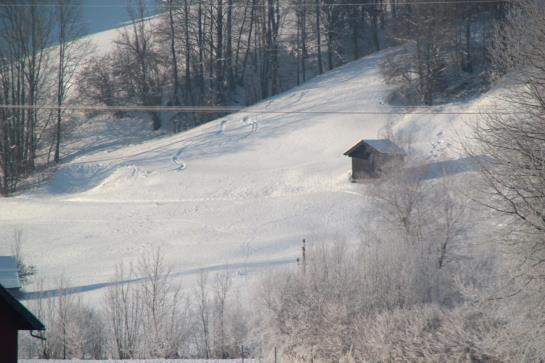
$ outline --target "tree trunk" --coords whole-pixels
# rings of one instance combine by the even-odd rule
[[[353,55],[354,59],[359,59],[360,55],[359,48],[359,39],[358,24],[359,24],[358,20],[359,18],[358,13],[358,9],[356,6],[354,9],[354,14],[352,14],[352,26],[353,34],[352,32],[353,51]]]
[[[254,25],[255,19],[254,20],[255,14],[256,0],[252,0],[251,6],[250,17],[250,23],[248,33],[248,41],[243,61],[241,73],[238,81],[242,86],[244,83],[244,81],[247,64],[251,47],[252,34]]]
[[[377,52],[380,50],[379,35],[379,31],[378,26],[379,28],[378,19],[378,12],[376,0],[375,1],[371,10],[372,30],[372,36],[374,47]]]
[[[468,72],[472,72],[473,70],[472,58],[471,45],[471,18],[469,14],[466,19],[465,41],[465,46],[466,50],[465,53],[464,71]]]
[[[279,5],[278,0],[269,0],[269,16],[271,32],[271,46],[272,54],[271,61],[272,75],[271,92],[273,95],[279,93],[279,67],[278,50],[278,46],[279,16]]]
[[[224,73],[223,36],[223,0],[217,0],[217,4],[216,27],[216,57],[215,61],[216,73],[216,104],[221,105],[224,103]]]
[[[202,6],[202,2],[198,2],[198,15],[197,13],[198,20],[198,39],[199,61],[199,78],[200,88],[199,86],[200,94],[200,102],[203,102],[204,98],[205,83],[204,76],[204,50],[203,23],[202,19],[203,15]]]
[[[54,162],[57,163],[60,161],[60,153],[61,131],[62,114],[61,107],[63,103],[64,95],[64,81],[65,41],[66,41],[65,36],[65,13],[64,0],[61,0],[59,4],[59,47],[59,55],[57,87],[57,121],[55,133],[55,145]]]
[[[301,43],[300,39],[301,35],[301,18],[300,14],[299,3],[297,4],[296,13],[296,30],[297,28],[296,37],[296,73],[297,77],[296,78],[296,82],[297,86],[299,86],[301,82],[301,75],[300,77],[301,66],[300,61],[301,57],[300,52],[301,54]]]
[[[186,95],[186,99],[190,104],[194,104],[193,91],[192,93],[191,70],[191,48],[189,36],[189,13],[190,9],[189,7],[188,0],[184,0],[184,23],[185,45],[185,73]]]
[[[307,36],[306,31],[306,2],[305,0],[301,0],[302,6],[301,32],[302,50],[301,60],[302,74],[302,79],[304,83],[306,80],[306,67],[307,51],[306,40]]]
[[[328,66],[328,70],[332,70],[333,68],[333,42],[332,37],[333,39],[334,28],[335,24],[333,22],[333,17],[332,13],[333,9],[330,5],[327,10],[327,54]]]
[[[169,25],[170,35],[169,33],[170,41],[170,48],[172,60],[172,64],[173,88],[173,102],[175,106],[180,105],[179,100],[179,86],[178,65],[176,47],[176,40],[175,36],[176,34],[175,29],[175,25],[173,11],[174,0],[168,0],[168,7]]]
[[[225,56],[226,66],[225,66],[227,73],[227,90],[232,91],[234,84],[233,60],[232,37],[232,18],[233,0],[228,0],[227,23],[226,46]]]
[[[322,57],[321,50],[321,28],[320,23],[321,11],[320,0],[315,0],[316,22],[316,42],[317,50],[318,66],[318,70],[319,74],[323,73]]]

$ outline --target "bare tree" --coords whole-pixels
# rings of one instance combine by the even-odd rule
[[[143,306],[144,338],[145,356],[170,358],[179,356],[184,330],[181,311],[181,301],[183,301],[179,285],[174,284],[171,280],[173,279],[170,267],[166,265],[161,249],[157,247],[150,252],[142,254],[138,262],[137,271],[144,280],[141,286]]]
[[[92,104],[102,104],[108,106],[115,106],[122,102],[126,97],[121,88],[123,83],[118,78],[122,76],[116,70],[117,66],[113,55],[107,55],[99,58],[92,57],[87,64],[83,66],[78,75],[78,82],[79,86],[78,90],[81,97]]]
[[[77,39],[84,35],[84,30],[79,2],[72,0],[57,0],[56,9],[56,23],[58,26],[58,55],[56,91],[57,95],[56,99],[58,108],[56,117],[54,162],[58,163],[60,159],[63,111],[61,107],[64,103],[68,93],[73,84],[73,78],[89,45],[85,42]]]
[[[496,24],[501,24],[503,20],[502,12],[494,9],[504,8],[505,4],[469,4],[465,3],[437,4],[430,6],[423,6],[417,2],[407,2],[404,6],[396,9],[396,16],[392,28],[396,40],[405,42],[402,48],[388,56],[382,70],[387,80],[396,82],[400,87],[395,93],[398,102],[430,104],[444,102],[460,95],[460,89],[466,94],[470,92],[478,93],[480,89],[489,84],[490,64],[489,51],[494,42],[493,37],[487,37]],[[376,2],[368,9],[373,25],[373,38],[376,38],[377,14],[385,14],[381,2]]]
[[[128,275],[125,274],[123,265],[116,267],[116,273],[114,278],[114,282],[119,282],[108,289],[106,296],[107,318],[112,330],[116,355],[121,359],[127,359],[136,357],[140,348],[141,336],[141,330],[143,305],[140,291],[132,284],[123,284],[124,279],[129,279],[134,276],[132,267],[130,267]]]
[[[490,194],[490,202],[485,203],[498,213],[511,217],[516,226],[514,230],[513,241],[524,263],[526,278],[542,280],[541,275],[545,259],[545,246],[538,235],[545,229],[545,219],[543,212],[545,197],[543,190],[545,183],[545,174],[543,158],[545,151],[543,146],[545,117],[545,78],[542,71],[544,66],[542,54],[545,49],[545,27],[540,20],[545,11],[539,2],[523,1],[509,19],[501,34],[496,35],[502,39],[495,52],[496,69],[511,69],[515,65],[518,71],[508,77],[519,87],[514,91],[508,91],[499,101],[499,107],[504,110],[517,111],[512,113],[500,113],[489,115],[480,123],[476,130],[476,137],[479,144],[478,150],[490,157],[481,160],[483,178]],[[505,44],[509,44],[510,51],[502,52],[505,48]]]
[[[323,73],[322,53],[321,42],[321,14],[322,12],[320,0],[315,0],[315,13],[316,19],[315,17],[316,35],[316,47],[318,67],[318,73],[321,74]]]
[[[51,12],[49,7],[38,11],[39,5],[36,0],[27,0],[22,4],[3,4],[0,10],[0,23],[3,29],[0,39],[0,79],[1,85],[0,100],[2,104],[25,105],[33,106],[28,109],[3,109],[0,113],[0,193],[6,195],[14,191],[20,179],[28,174],[33,170],[36,156],[36,151],[40,137],[48,121],[37,109],[44,96],[44,84],[46,75],[44,71],[47,59],[46,47],[49,43],[51,27]]]
[[[209,313],[208,289],[207,285],[208,281],[208,277],[207,273],[203,272],[199,276],[196,295],[197,303],[197,311],[199,318],[199,324],[202,331],[202,344],[204,351],[204,357],[209,360],[210,356],[210,352]]]
[[[28,302],[36,315],[46,325],[47,329],[43,334],[43,339],[37,339],[29,335],[21,342],[22,354],[28,358],[59,359],[86,359],[90,358],[101,359],[106,357],[107,335],[99,312],[83,304],[81,297],[71,294],[68,285],[62,277],[56,286],[57,291]],[[44,290],[43,279],[37,283],[38,290]]]
[[[231,286],[232,283],[229,271],[225,271],[217,274],[215,280],[215,287],[214,292],[215,298],[214,302],[215,308],[215,325],[216,323],[215,333],[217,356],[223,359],[227,358],[227,332],[226,327],[228,299]]]
[[[180,358],[190,330],[187,315],[189,308],[181,293],[180,285],[174,283],[170,268],[165,262],[160,247],[144,252],[139,258],[135,268],[131,267],[128,277],[123,272],[123,265],[117,268],[115,283],[108,291],[106,296],[107,310],[107,319],[111,327],[117,355],[120,359],[135,358]],[[136,279],[135,273],[139,276],[137,281],[129,281]]]
[[[126,79],[127,83],[124,88],[129,95],[134,95],[134,100],[140,104],[146,106],[155,106],[160,105],[163,80],[160,71],[160,58],[156,48],[154,48],[153,35],[148,19],[146,19],[147,13],[146,3],[142,0],[131,0],[128,7],[128,11],[131,21],[130,26],[123,29],[120,39],[116,43],[118,47],[119,54],[117,56],[120,63],[120,69]],[[152,119],[152,130],[158,130],[161,126],[161,117],[155,112],[149,112]]]
[[[545,26],[542,21],[545,11],[541,1],[520,1],[514,5],[505,23],[497,29],[496,46],[492,53],[496,75],[500,76],[507,72],[506,78],[513,87],[504,91],[497,101],[498,112],[484,116],[475,129],[476,147],[469,148],[474,155],[485,154],[486,158],[475,158],[480,162],[483,187],[480,202],[489,208],[500,221],[503,228],[497,227],[498,232],[494,237],[494,242],[499,243],[502,250],[508,252],[505,256],[506,262],[503,282],[492,298],[499,299],[511,308],[513,330],[518,332],[517,338],[512,338],[511,348],[524,347],[530,360],[545,356],[544,334],[542,330],[543,318],[537,311],[542,308],[544,299],[545,244],[542,236],[545,229],[545,217],[543,213],[545,206],[545,146],[543,141],[545,137],[545,78],[544,74]]]

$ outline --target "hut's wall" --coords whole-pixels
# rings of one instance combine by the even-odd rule
[[[361,159],[353,157],[352,160],[352,178],[355,179],[367,178],[372,176],[374,172],[371,162],[369,160]]]
[[[392,155],[375,152],[372,152],[367,155],[367,158],[363,159],[355,157],[352,157],[352,179],[363,179],[373,177],[378,177],[382,171],[389,167],[394,167],[402,164],[405,158],[401,155]]]
[[[395,155],[381,154],[377,153],[376,158],[376,171],[382,171],[389,167],[396,167],[402,164],[403,164],[404,158],[402,155]]]

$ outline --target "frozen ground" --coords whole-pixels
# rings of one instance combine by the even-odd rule
[[[259,270],[294,262],[298,256],[301,238],[306,238],[309,244],[340,241],[357,242],[366,207],[365,185],[349,183],[350,160],[342,154],[362,138],[377,138],[390,123],[397,132],[411,136],[413,149],[431,162],[450,158],[454,164],[459,157],[456,145],[467,134],[467,125],[475,121],[476,116],[455,114],[459,112],[478,112],[489,100],[490,96],[434,110],[448,113],[422,115],[427,109],[407,115],[391,114],[367,114],[358,112],[399,112],[384,103],[389,87],[385,85],[378,69],[382,53],[354,62],[316,78],[299,87],[235,114],[184,133],[151,139],[148,131],[133,132],[145,127],[136,119],[117,120],[103,116],[89,121],[73,132],[69,144],[70,155],[46,183],[15,197],[0,200],[0,254],[8,252],[14,229],[22,229],[27,261],[37,266],[47,289],[53,286],[62,275],[74,286],[89,286],[101,289],[112,278],[116,264],[133,259],[154,245],[160,245],[177,274],[184,275],[228,264],[238,271]]]

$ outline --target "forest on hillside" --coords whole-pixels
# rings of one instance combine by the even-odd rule
[[[373,52],[395,45],[404,45],[389,56],[383,67],[386,80],[399,85],[399,90],[392,95],[391,102],[406,105],[430,105],[477,94],[486,88],[491,78],[492,61],[490,52],[497,40],[496,33],[503,25],[511,5],[502,1],[466,1],[434,2],[382,0],[349,1],[319,0],[314,1],[246,0],[171,0],[154,3],[138,0],[128,1],[129,24],[121,28],[113,49],[94,57],[101,44],[91,46],[86,38],[82,18],[83,5],[76,0],[61,0],[44,3],[36,0],[26,0],[15,4],[4,2],[0,8],[0,21],[3,31],[0,38],[2,97],[0,148],[0,191],[4,196],[14,192],[19,184],[36,169],[62,161],[65,126],[72,118],[82,116],[76,109],[83,106],[128,107],[249,105],[300,84],[312,77]],[[164,124],[163,116],[152,110],[144,114],[154,130],[167,127],[174,132],[182,131],[221,116],[221,112],[195,113],[176,113]],[[157,7],[158,16],[147,18],[150,6]]]

